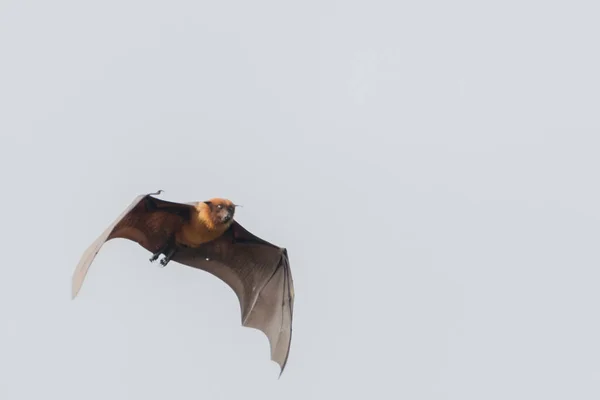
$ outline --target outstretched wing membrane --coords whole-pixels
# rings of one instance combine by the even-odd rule
[[[149,251],[154,252],[161,248],[172,233],[177,230],[188,216],[192,206],[187,204],[175,203],[157,199],[147,194],[137,196],[131,203],[84,252],[72,276],[72,299],[77,296],[82,286],[90,266],[103,245],[108,241],[115,238],[125,238],[136,242]]]
[[[234,221],[231,227],[220,237],[199,247],[178,247],[171,260],[188,266],[203,270],[219,278],[232,288],[239,300],[242,325],[260,330],[267,336],[270,345],[271,359],[280,365],[280,376],[287,362],[291,344],[294,292],[293,282],[287,250],[276,246],[257,237]],[[172,203],[157,199],[148,195],[139,195],[117,218],[85,251],[75,270],[72,280],[72,297],[75,298],[79,292],[91,264],[105,242],[114,238],[125,238],[136,242],[151,252],[157,252],[181,226],[189,217],[193,204]]]
[[[271,359],[279,364],[282,373],[286,364],[291,343],[294,291],[293,283],[287,250],[271,244],[251,234],[235,221],[231,228],[220,238],[197,248],[183,248],[174,255],[173,261],[209,272],[223,281],[231,287],[237,296],[240,303],[242,325],[260,330],[266,335],[270,343]]]

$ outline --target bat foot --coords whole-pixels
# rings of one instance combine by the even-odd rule
[[[159,258],[162,253],[166,256],[160,261],[160,266],[164,267],[167,265],[176,252],[177,249],[172,240],[169,240],[159,249],[154,253],[152,255],[149,260],[152,263]]]
[[[155,252],[153,253],[151,258],[148,260],[152,263],[157,260],[160,256],[160,255],[164,253],[166,258],[170,259],[174,253],[174,249],[173,249],[170,241],[167,241],[166,243]],[[168,264],[168,259],[163,265],[164,266],[167,262]],[[162,265],[162,260],[161,263]]]
[[[160,261],[160,265],[161,263],[162,267],[164,267],[169,263],[170,259],[171,258],[165,257]]]

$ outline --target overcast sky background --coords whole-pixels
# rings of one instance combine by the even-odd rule
[[[379,1],[105,1],[99,2],[2,0],[0,7],[0,115],[3,227],[3,259],[0,283],[0,399],[312,399],[598,399],[600,395],[600,186],[600,73],[598,6],[594,1],[415,2]],[[149,253],[129,241],[111,241],[99,254],[76,301],[70,299],[71,275],[83,251],[138,194],[164,189],[163,199],[192,202],[218,196],[240,203],[237,220],[254,233],[289,250],[296,292],[293,340],[288,364],[280,380],[264,334],[241,326],[236,296],[226,285],[209,274],[173,263],[164,269],[148,262]]]

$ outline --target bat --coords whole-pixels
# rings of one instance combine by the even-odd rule
[[[121,214],[85,251],[75,269],[72,279],[72,299],[77,296],[92,262],[105,242],[118,237],[136,242],[152,254],[149,262],[154,262],[163,254],[160,264],[164,267],[172,261],[208,272],[225,282],[237,295],[240,305],[242,326],[258,329],[266,335],[269,341],[272,360],[280,365],[280,377],[286,365],[291,345],[294,290],[287,249],[272,244],[252,234],[233,219],[237,205],[229,200],[218,198],[192,203],[179,203],[162,200],[156,197],[163,191],[137,196]]]

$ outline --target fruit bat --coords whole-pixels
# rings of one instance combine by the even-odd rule
[[[117,238],[124,238],[138,243],[152,254],[150,261],[154,262],[163,254],[160,264],[164,267],[171,261],[209,272],[226,283],[236,294],[240,304],[242,326],[255,328],[263,332],[269,340],[272,361],[279,363],[281,376],[287,362],[291,343],[294,290],[287,250],[272,244],[254,235],[240,225],[234,218],[236,205],[229,200],[217,198],[206,201],[190,203],[177,203],[158,199],[159,192],[137,196],[115,221],[95,240],[83,254],[72,276],[72,298],[77,297],[91,263],[106,241]]]

